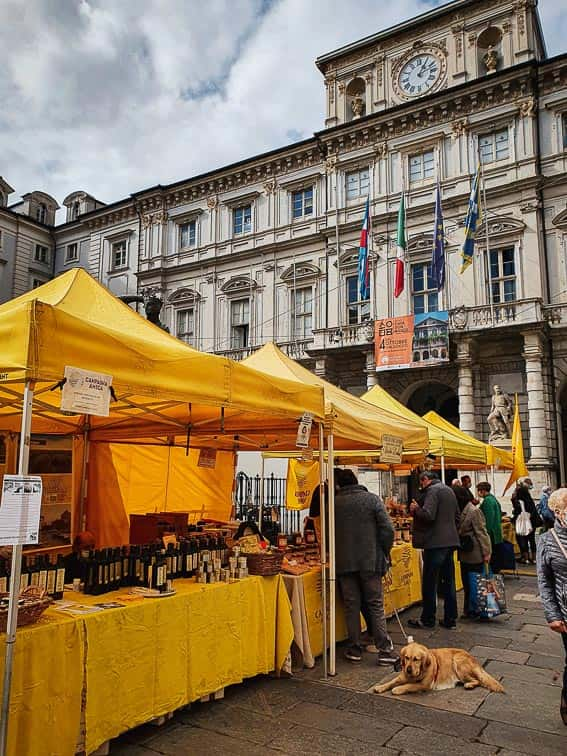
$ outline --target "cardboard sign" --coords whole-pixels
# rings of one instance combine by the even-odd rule
[[[387,434],[382,435],[382,448],[379,459],[381,463],[392,464],[398,464],[402,461],[403,439],[399,437]]]
[[[62,389],[61,410],[74,413],[95,415],[109,417],[109,411],[111,394],[112,376],[93,372],[70,366],[65,366],[65,382]]]
[[[213,448],[201,448],[199,451],[199,456],[197,466],[210,469],[214,469],[216,466],[217,451]]]
[[[42,494],[42,481],[40,476],[29,476],[5,475],[2,484],[2,493],[0,505],[0,545],[10,545],[39,544],[39,530]]]
[[[305,412],[300,420],[296,442],[296,446],[300,448],[307,448],[309,444],[313,419],[311,413]]]

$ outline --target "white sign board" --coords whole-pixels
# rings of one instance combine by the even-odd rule
[[[29,476],[5,475],[2,484],[2,493],[0,503],[0,546],[10,545],[39,544],[39,529],[42,494],[42,481],[40,476]]]
[[[112,380],[112,376],[93,372],[70,366],[65,366],[65,381],[62,389],[61,410],[81,414],[89,414],[108,417],[109,413]]]
[[[296,446],[300,448],[307,448],[309,444],[313,419],[311,413],[305,412],[300,420],[296,442]]]
[[[382,435],[382,450],[379,458],[381,463],[392,464],[398,464],[402,461],[403,439],[399,437],[387,434]]]

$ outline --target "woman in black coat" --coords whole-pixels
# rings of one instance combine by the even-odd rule
[[[516,488],[512,496],[513,513],[511,518],[515,525],[517,519],[523,510],[529,513],[532,529],[528,536],[516,535],[521,554],[520,562],[526,564],[530,563],[535,564],[536,558],[535,530],[543,525],[530,491],[534,487],[530,478],[525,477],[518,480]]]

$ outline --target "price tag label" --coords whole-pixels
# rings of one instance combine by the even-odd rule
[[[307,448],[309,444],[313,419],[312,415],[306,411],[303,415],[300,421],[298,431],[296,442],[296,446],[300,448]]]

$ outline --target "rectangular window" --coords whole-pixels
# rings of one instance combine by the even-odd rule
[[[415,183],[434,178],[435,167],[434,162],[434,150],[430,150],[409,157],[409,177],[410,183]]]
[[[78,246],[76,242],[68,245],[66,248],[65,263],[78,260]]]
[[[430,263],[419,263],[411,266],[412,284],[412,302],[414,314],[420,314],[439,311],[439,298],[432,272]]]
[[[180,245],[180,249],[185,249],[193,247],[196,245],[196,221],[189,221],[191,222],[184,223],[179,226]]]
[[[492,303],[497,303],[508,302],[516,300],[516,276],[514,247],[510,247],[497,250],[490,250],[490,271],[492,294]]]
[[[177,338],[194,347],[194,308],[189,308],[184,310],[178,310],[176,314],[176,332]]]
[[[233,300],[230,305],[230,321],[231,329],[230,334],[231,344],[231,348],[238,349],[247,347],[249,343],[249,321],[250,299]]]
[[[127,266],[127,240],[121,240],[112,244],[112,265],[113,269],[123,268]]]
[[[35,251],[34,258],[36,262],[47,264],[49,263],[49,251],[47,247],[42,245],[35,245]]]
[[[250,233],[252,229],[252,208],[250,204],[236,209],[233,212],[233,229],[234,235],[240,235]]]
[[[292,292],[292,332],[294,338],[306,339],[311,337],[312,331],[313,299],[313,288],[310,286],[298,289]]]
[[[478,140],[479,146],[479,151],[481,163],[487,164],[501,160],[508,159],[509,155],[509,133],[507,128],[487,134],[480,135]]]
[[[357,274],[346,278],[346,290],[347,312],[348,325],[355,325],[361,323],[370,319],[370,304],[369,300],[359,300],[358,278]]]
[[[368,168],[349,172],[346,175],[346,192],[347,200],[352,200],[362,197],[366,197],[369,193],[369,171]]]
[[[563,113],[561,118],[562,130],[562,144],[563,150],[567,150],[567,113]]]
[[[296,191],[292,193],[292,198],[293,218],[298,218],[313,214],[313,188]]]
[[[46,282],[44,281],[39,279],[33,278],[32,281],[32,289],[35,289],[41,286]]]

